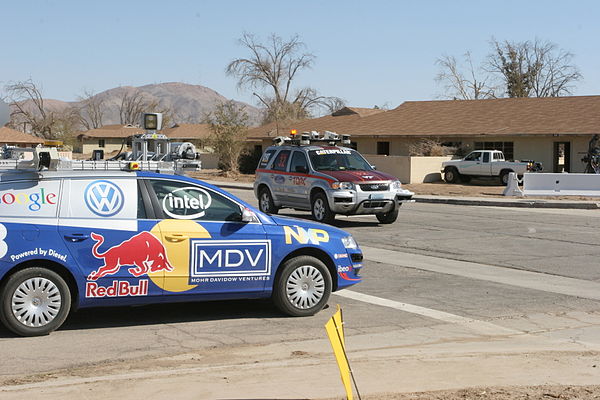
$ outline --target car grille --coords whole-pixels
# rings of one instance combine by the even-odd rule
[[[374,183],[370,184],[361,184],[359,185],[362,191],[387,191],[389,188],[389,184],[381,184]]]

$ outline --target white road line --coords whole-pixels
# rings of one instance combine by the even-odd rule
[[[365,246],[361,246],[365,259],[382,263],[409,268],[417,269],[487,281],[514,286],[589,299],[600,300],[600,283],[578,279],[558,276],[535,272],[519,270],[488,265],[403,252]]]
[[[480,334],[489,336],[508,335],[522,334],[524,332],[507,328],[483,321],[467,318],[457,315],[440,311],[378,297],[345,289],[332,293],[334,294],[343,297],[384,307],[387,307],[406,312],[420,315],[445,322],[459,325],[467,328]]]

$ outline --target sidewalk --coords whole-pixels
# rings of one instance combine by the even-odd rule
[[[507,207],[538,208],[579,209],[600,209],[600,198],[596,201],[555,200],[537,199],[514,197],[479,197],[427,195],[420,195],[416,194],[413,199],[417,202],[428,203],[435,203],[459,205],[480,206]],[[205,182],[212,184],[225,189],[232,189],[253,190],[253,184],[249,183],[230,181],[219,181],[205,180]]]

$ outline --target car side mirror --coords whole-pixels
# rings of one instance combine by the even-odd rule
[[[375,170],[377,169],[376,166],[376,165],[371,165],[371,167],[374,171]]]
[[[308,168],[304,166],[299,166],[299,165],[295,167],[295,172],[302,173],[306,173],[308,172]]]
[[[242,211],[242,215],[241,220],[243,223],[247,223],[258,222],[258,218],[255,213],[251,210],[245,207]]]

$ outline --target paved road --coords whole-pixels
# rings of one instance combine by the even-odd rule
[[[354,234],[366,255],[363,283],[333,296],[330,305],[340,304],[344,310],[349,347],[355,350],[356,370],[362,376],[361,387],[368,391],[436,389],[471,384],[475,376],[480,384],[536,384],[548,379],[556,383],[586,383],[600,380],[600,368],[594,367],[600,346],[600,211],[576,210],[538,210],[415,204],[405,206],[394,225],[378,225],[374,217],[340,217],[336,225]],[[0,327],[0,382],[33,382],[30,391],[6,391],[14,397],[55,384],[57,397],[65,395],[58,383],[47,382],[48,377],[76,376],[71,395],[94,383],[98,394],[109,395],[101,384],[123,370],[143,374],[133,378],[157,379],[161,372],[181,368],[180,375],[203,372],[204,380],[195,376],[195,381],[213,389],[214,396],[265,395],[331,396],[340,394],[323,327],[332,310],[326,310],[311,318],[282,318],[267,301],[241,301],[108,309],[83,310],[70,317],[63,329],[43,338],[15,338]],[[292,390],[286,385],[268,388],[253,386],[252,375],[242,374],[247,363],[260,365],[267,381],[276,373],[281,382],[293,385],[299,372],[320,379],[332,379],[332,384]],[[464,354],[487,354],[470,371],[448,375],[448,369],[457,371],[465,365]],[[235,376],[231,369],[209,370],[237,364],[237,384],[224,388],[216,375]],[[232,190],[235,194],[254,203],[251,191]],[[533,367],[543,368],[552,361],[552,372],[533,374]],[[434,361],[426,374],[420,369],[429,357]],[[485,373],[487,368],[506,368],[512,372]],[[176,384],[175,380],[161,380],[165,387]],[[536,353],[526,363],[519,356]],[[288,214],[308,217],[308,213],[292,212]],[[383,381],[376,374],[392,374]],[[51,373],[24,379],[26,375]],[[557,349],[565,353],[561,356],[552,352]],[[397,371],[402,359],[402,373]]]

